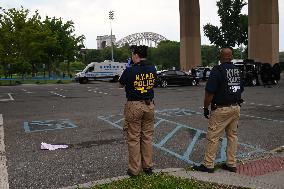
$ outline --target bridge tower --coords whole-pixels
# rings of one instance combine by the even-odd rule
[[[199,0],[179,0],[180,18],[180,66],[181,70],[185,71],[189,71],[192,68],[201,65],[201,48],[200,25],[200,11]]]
[[[249,54],[249,58],[259,62],[266,63],[274,64],[279,62],[279,13],[278,0],[249,0],[249,43],[248,48]],[[187,71],[193,67],[201,65],[200,24],[200,13],[199,0],[179,0],[180,18],[180,61],[181,69]]]
[[[266,63],[274,64],[279,62],[279,9],[278,0],[249,0],[249,30],[248,34],[249,40],[249,44],[248,52],[249,58],[259,62]]]

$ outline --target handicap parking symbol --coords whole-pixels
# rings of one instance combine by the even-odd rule
[[[63,129],[73,128],[78,127],[69,120],[67,119],[61,119],[59,120],[54,120],[36,121],[24,122],[24,124],[23,126],[26,133],[36,132],[52,130]]]

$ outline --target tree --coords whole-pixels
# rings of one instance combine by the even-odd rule
[[[215,46],[203,45],[201,47],[201,51],[202,65],[205,66],[209,66],[216,65],[218,62],[219,49]]]
[[[207,24],[203,27],[205,35],[209,38],[210,42],[220,48],[225,47],[233,47],[243,45],[241,44],[247,45],[248,19],[247,15],[242,15],[241,12],[242,8],[247,4],[244,0],[219,0],[217,3],[218,10],[218,14],[220,18],[221,27],[219,27],[211,24]]]
[[[69,71],[69,62],[79,58],[80,50],[83,46],[83,40],[86,38],[82,35],[77,37],[74,33],[74,23],[71,21],[63,22],[61,18],[52,18],[46,17],[43,22],[37,10],[31,15],[30,11],[22,7],[19,9],[12,8],[7,10],[0,8],[0,61],[5,77],[11,70],[15,73],[23,74],[30,72],[31,67],[33,75],[37,72],[42,69],[42,65],[45,64],[50,74],[59,64],[59,62],[67,61],[68,69]],[[10,65],[10,69],[8,71],[8,65]],[[32,66],[27,66],[28,63]],[[27,69],[26,72],[22,69]]]
[[[284,52],[279,52],[279,60],[281,68],[281,70],[284,70]]]
[[[162,41],[158,44],[157,48],[150,48],[148,57],[149,61],[150,62],[151,62],[159,67],[159,69],[169,69],[173,67],[174,67],[177,69],[181,68],[180,67],[180,43],[175,41],[171,41],[167,40],[169,41]]]
[[[52,69],[51,64],[55,62],[61,62],[66,60],[67,62],[68,76],[70,73],[70,61],[74,61],[74,59],[80,55],[80,49],[84,47],[83,42],[83,40],[86,38],[82,35],[77,37],[74,33],[73,35],[74,29],[74,24],[72,21],[68,21],[64,23],[61,18],[54,18],[46,17],[44,21],[43,22],[45,27],[51,31],[52,31],[52,35],[56,37],[56,42],[57,42],[56,46],[46,49],[48,55],[47,60],[48,69],[50,75],[51,67]]]

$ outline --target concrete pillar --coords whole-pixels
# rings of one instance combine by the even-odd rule
[[[192,68],[201,65],[201,49],[200,26],[200,11],[199,0],[179,0],[180,22],[180,64],[181,70],[188,71]]]
[[[254,59],[259,62],[266,63],[274,64],[279,62],[279,11],[278,0],[249,0],[249,58]]]

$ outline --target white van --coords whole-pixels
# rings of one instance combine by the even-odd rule
[[[75,80],[81,84],[85,84],[89,82],[88,81],[97,79],[106,78],[111,78],[114,80],[112,81],[117,81],[122,73],[126,68],[127,63],[113,62],[109,60],[105,60],[104,62],[92,62],[86,66],[84,70],[80,72],[75,74]]]

